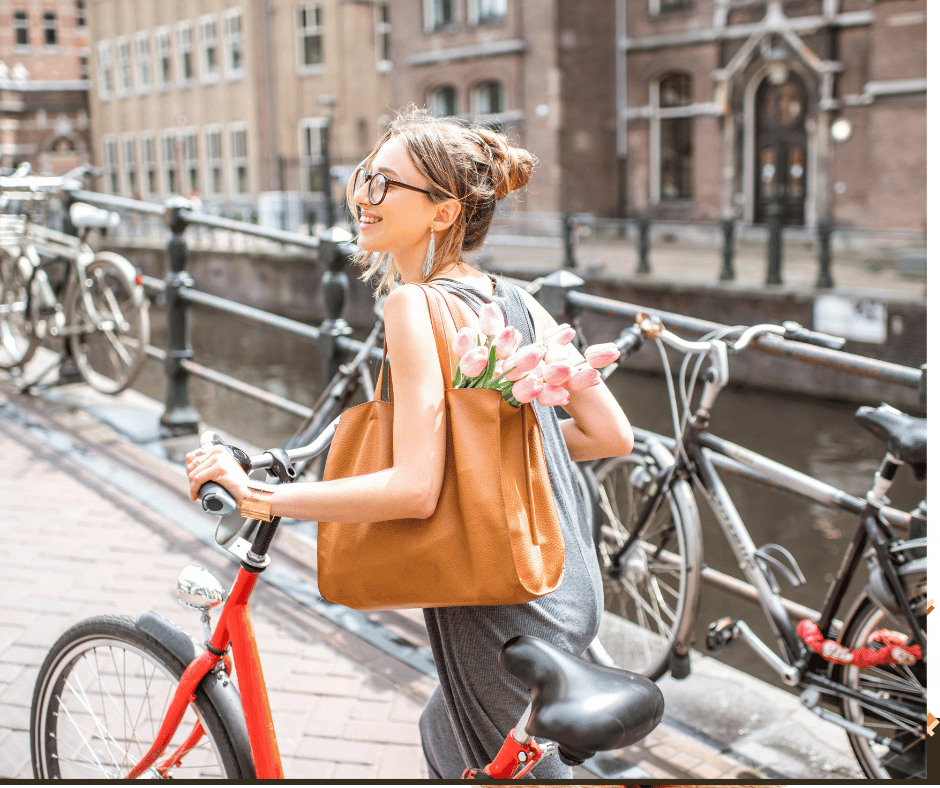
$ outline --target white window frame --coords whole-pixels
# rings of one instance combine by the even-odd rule
[[[505,83],[498,79],[494,79],[490,78],[479,81],[473,86],[471,94],[471,111],[476,118],[481,122],[500,122],[501,118],[507,111],[507,103],[506,105],[507,93]],[[493,83],[500,85],[500,96],[502,107],[498,112],[482,112],[480,105],[480,96],[482,88]]]
[[[44,9],[42,11],[42,45],[45,50],[58,50],[61,45],[58,18],[58,13]],[[55,43],[49,45],[46,41],[47,31],[51,28],[55,38]],[[48,23],[51,15],[51,27]]]
[[[240,8],[226,10],[222,16],[223,66],[226,79],[233,80],[243,78],[245,71],[245,59],[243,13]],[[239,62],[236,67],[234,60],[234,53],[237,47]],[[237,30],[234,23],[237,19]]]
[[[323,190],[313,190],[309,189],[311,167],[319,167],[322,175],[323,161],[322,149],[323,143],[323,135],[330,122],[328,118],[321,116],[317,117],[304,118],[299,121],[299,157],[301,172],[301,191],[305,194],[323,194]],[[317,129],[316,139],[319,144],[316,152],[307,144],[313,129]]]
[[[508,13],[508,0],[467,0],[468,25],[472,26],[494,22],[501,19],[505,19]],[[481,6],[485,3],[490,4],[501,3],[502,7],[502,14],[490,14],[486,16],[481,16]]]
[[[97,82],[98,92],[98,98],[101,100],[106,100],[110,98],[114,91],[115,85],[110,41],[106,40],[98,43],[96,48],[97,52],[98,66],[98,78]]]
[[[196,128],[187,128],[179,130],[179,146],[181,165],[181,185],[184,189],[184,195],[189,196],[193,193],[198,193],[201,186],[198,133]]]
[[[141,193],[139,180],[140,170],[138,163],[136,137],[132,134],[127,134],[121,140],[121,153],[123,162],[122,175],[122,186],[125,196],[133,198]]]
[[[22,52],[29,50],[31,45],[30,24],[30,19],[29,12],[25,9],[14,9],[13,14],[13,43],[14,51]],[[26,34],[26,44],[17,43],[17,34],[20,30],[24,30]],[[22,19],[16,16],[21,13],[25,15]]]
[[[186,21],[176,24],[176,40],[178,77],[178,85],[183,88],[191,86],[195,80],[196,73],[195,52],[193,37],[193,26],[191,22]],[[188,59],[189,75],[186,75],[186,65]]]
[[[251,194],[251,176],[247,140],[247,125],[243,123],[232,123],[227,126],[227,133],[229,149],[229,161],[230,165],[229,176],[230,194],[234,197]],[[238,173],[240,166],[245,168],[245,191],[240,190]],[[238,146],[236,142],[237,135],[242,135],[244,146],[244,156],[238,155]]]
[[[436,85],[428,91],[426,97],[426,104],[432,113],[436,114],[437,106],[431,106],[437,104],[436,96],[445,88],[452,88],[454,91],[454,115],[458,115],[459,109],[458,105],[459,99],[459,92],[456,86],[450,83]]]
[[[222,127],[218,125],[210,125],[203,128],[204,173],[203,194],[207,196],[219,197],[225,194],[225,175],[224,136]],[[213,137],[218,141],[217,157],[214,153],[212,141]],[[218,171],[218,189],[215,188],[214,173]]]
[[[120,193],[118,150],[118,143],[117,138],[113,135],[105,135],[102,139],[102,156],[103,168],[102,177],[105,188],[110,189],[110,194],[117,195]]]
[[[202,83],[206,84],[218,82],[221,72],[220,55],[219,21],[217,15],[206,15],[199,18],[198,23],[199,33],[200,69],[200,78]],[[214,65],[210,63],[210,49],[214,54]]]
[[[325,66],[325,37],[323,19],[324,10],[323,3],[304,3],[296,7],[297,14],[295,18],[296,30],[296,61],[298,73],[305,75],[323,73]],[[305,41],[308,36],[314,36],[319,37],[321,58],[320,62],[309,64],[304,63],[305,49]],[[302,17],[306,13],[308,21],[307,27],[302,26]],[[317,18],[319,15],[319,21],[311,25],[308,20]]]
[[[86,0],[75,0],[76,9],[75,11],[76,25],[79,30],[85,30],[87,27],[87,15]]]
[[[387,54],[391,49],[392,35],[391,10],[391,2],[377,2],[375,6],[375,19],[374,23],[375,35],[375,45],[378,71],[385,74],[393,69],[393,63],[390,57],[381,57],[384,48]],[[383,40],[389,43],[386,49],[382,44]],[[382,19],[383,8],[386,14],[386,19]]]
[[[180,194],[181,177],[179,166],[178,148],[179,144],[179,135],[176,130],[168,131],[164,130],[159,136],[159,153],[162,166],[161,171],[161,185],[162,193],[166,195]],[[171,173],[175,176],[171,179]]]
[[[130,40],[126,37],[116,38],[114,43],[115,49],[115,71],[116,93],[119,97],[125,97],[129,95],[133,88],[133,75],[132,70]]]
[[[141,195],[154,196],[159,195],[160,183],[159,167],[156,136],[152,133],[148,132],[141,135],[140,143],[141,161]],[[154,186],[151,190],[151,181]]]
[[[447,0],[423,0],[424,22],[424,30],[427,34],[451,25],[456,25],[460,23],[460,9],[461,3],[456,0],[448,0],[453,4],[453,18],[451,22],[438,24],[436,20],[436,13],[439,3],[447,1]]]
[[[136,62],[136,90],[138,94],[145,94],[149,92],[153,84],[153,60],[151,54],[151,43],[149,34],[145,32],[136,34],[134,41],[134,58]]]
[[[662,194],[662,180],[661,176],[662,158],[662,144],[661,121],[665,119],[684,118],[694,118],[701,110],[691,99],[689,104],[675,107],[662,107],[660,103],[661,87],[663,81],[672,74],[682,73],[690,77],[691,94],[694,98],[694,75],[689,72],[669,71],[651,80],[648,86],[648,98],[650,130],[649,137],[649,198],[650,204],[658,205],[664,202],[670,202],[672,198],[664,198]],[[695,166],[693,145],[693,168]],[[678,198],[686,201],[691,198]],[[694,186],[694,168],[693,170],[693,188]]]
[[[166,91],[172,87],[174,70],[171,41],[172,35],[169,27],[159,27],[154,32],[154,46],[155,58],[154,81],[159,90]],[[165,73],[164,68],[165,63],[167,68]]]

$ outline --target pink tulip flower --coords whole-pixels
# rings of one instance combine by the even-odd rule
[[[614,343],[605,343],[592,346],[586,349],[584,355],[590,366],[596,369],[604,367],[616,360],[620,356],[620,352]]]
[[[545,333],[543,340],[546,344],[563,345],[569,344],[575,336],[576,332],[569,324],[565,323],[557,326]]]
[[[592,367],[585,367],[576,371],[567,383],[569,390],[576,391],[580,391],[599,384],[602,379],[600,372]]]
[[[472,348],[462,357],[459,363],[459,370],[468,378],[474,378],[478,376],[486,369],[488,362],[488,350],[480,345]]]
[[[512,396],[521,404],[527,403],[538,397],[543,389],[544,385],[541,379],[535,377],[527,376],[515,382],[512,388]]]
[[[546,383],[541,390],[537,397],[537,401],[544,406],[562,406],[567,405],[570,400],[570,394],[567,388],[563,386],[554,386]]]
[[[463,327],[456,335],[452,345],[455,355],[461,358],[470,350],[478,345],[478,335],[476,331],[468,327]]]
[[[557,362],[575,363],[576,359],[571,345],[566,345],[548,344],[544,359],[546,364],[559,363]]]
[[[572,377],[573,369],[570,364],[562,362],[550,363],[546,365],[543,374],[544,379],[546,383],[552,386],[563,386]]]
[[[517,351],[523,335],[513,326],[507,326],[496,335],[494,342],[496,350],[496,354],[499,359],[506,359]]]
[[[483,305],[479,317],[479,323],[480,331],[484,334],[492,337],[497,335],[505,326],[505,320],[502,311],[496,304],[491,303]]]
[[[507,371],[505,378],[511,381],[517,381],[537,366],[545,355],[545,347],[538,344],[531,344],[521,348],[504,361],[504,367]]]

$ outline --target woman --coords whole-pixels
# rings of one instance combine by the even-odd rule
[[[427,303],[423,291],[408,284],[429,282],[457,296],[465,324],[478,326],[477,314],[485,303],[497,303],[528,344],[556,324],[530,295],[471,266],[461,255],[482,246],[498,200],[526,184],[536,161],[529,152],[510,146],[505,136],[476,125],[410,110],[390,125],[350,183],[347,196],[359,219],[360,262],[370,262],[362,278],[380,277],[379,290],[389,292],[384,308],[389,363],[394,384],[394,466],[384,471],[338,480],[269,487],[272,515],[315,521],[363,522],[430,517],[436,507],[445,468],[444,387]],[[632,428],[610,391],[602,384],[572,393],[566,409],[571,418],[560,422],[551,408],[535,405],[566,549],[563,582],[555,592],[523,605],[428,609],[424,614],[440,681],[420,720],[422,739],[431,779],[458,779],[466,766],[482,767],[492,759],[529,702],[524,688],[501,669],[496,658],[504,641],[519,633],[538,636],[579,655],[597,634],[602,606],[601,584],[587,522],[573,482],[569,461],[628,454],[632,446]],[[193,501],[201,484],[214,479],[230,490],[240,505],[247,492],[247,476],[229,454],[218,448],[187,455]],[[572,771],[552,755],[532,772],[538,779],[570,779]]]

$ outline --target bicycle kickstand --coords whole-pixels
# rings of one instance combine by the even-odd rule
[[[83,379],[75,367],[73,357],[67,348],[59,353],[55,360],[35,376],[33,380],[20,384],[19,390],[21,394],[27,394],[33,389],[39,387],[42,380],[58,367],[60,376],[55,380],[40,387],[46,389],[81,381]]]

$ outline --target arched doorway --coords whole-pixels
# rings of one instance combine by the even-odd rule
[[[754,193],[755,223],[766,222],[768,209],[775,194],[779,195],[781,206],[781,223],[785,225],[804,225],[805,220],[807,172],[806,89],[800,77],[791,70],[783,84],[775,84],[767,77],[759,85],[755,99],[756,118],[755,131]]]

